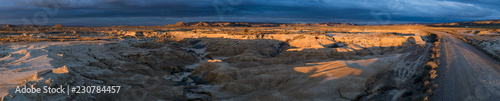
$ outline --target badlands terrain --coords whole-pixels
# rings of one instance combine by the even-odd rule
[[[262,23],[216,22],[206,22],[180,23],[160,26],[77,27],[24,25],[20,26],[6,25],[0,29],[0,95],[2,101],[19,100],[171,100],[318,100],[473,100],[494,100],[500,98],[500,66],[498,61],[500,54],[500,30],[493,28],[465,28],[462,23],[423,25],[416,24],[394,25],[359,25],[344,23],[284,24]],[[27,94],[15,93],[16,87],[25,85],[40,88],[44,86],[56,87],[62,86],[121,86],[120,92],[115,94],[89,93],[73,94]],[[466,25],[472,27],[485,23],[478,23],[478,25]]]

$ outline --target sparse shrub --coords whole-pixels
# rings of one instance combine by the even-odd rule
[[[437,76],[437,74],[433,73],[435,74],[430,74],[430,79],[435,79]]]
[[[431,77],[429,77],[431,80],[436,78],[437,77],[436,70],[430,70],[429,72],[429,76]]]
[[[246,28],[244,30],[245,33],[249,32],[249,30],[250,29]]]
[[[425,85],[427,86],[431,84],[430,83],[429,81],[425,81],[424,84]]]
[[[431,70],[430,69],[429,74],[431,74],[431,75],[436,73],[436,70]]]
[[[435,62],[429,61],[431,62],[427,62],[426,66],[428,66],[430,68],[434,69],[438,67],[438,66]]]

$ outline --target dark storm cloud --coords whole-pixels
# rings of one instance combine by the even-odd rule
[[[30,20],[34,19],[39,22],[44,22],[44,20],[36,20],[41,18],[46,17],[48,21],[41,24],[69,23],[67,24],[100,24],[111,25],[115,24],[150,25],[159,25],[173,23],[180,21],[188,22],[197,21],[239,21],[295,23],[302,22],[351,22],[365,24],[380,24],[414,22],[442,22],[491,19],[500,19],[499,7],[500,1],[496,0],[387,0],[20,0],[16,1],[8,0],[0,0],[0,9],[1,17],[0,23],[14,23],[21,24],[26,23],[22,18]],[[40,17],[41,13],[48,13],[47,16]]]

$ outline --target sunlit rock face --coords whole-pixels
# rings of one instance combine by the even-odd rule
[[[418,67],[418,63],[410,64],[416,60],[410,61],[405,59],[411,57],[421,57],[420,52],[425,52],[426,42],[426,36],[416,36],[412,34],[402,34],[384,33],[379,30],[375,32],[363,32],[333,33],[315,29],[309,29],[305,30],[289,28],[280,29],[256,28],[210,28],[216,23],[177,23],[182,28],[126,30],[120,29],[99,31],[88,35],[93,37],[82,36],[74,37],[59,37],[64,42],[40,42],[3,44],[0,48],[0,62],[7,64],[0,72],[0,77],[14,76],[0,82],[4,84],[14,84],[0,89],[4,100],[46,100],[51,99],[68,100],[72,99],[83,100],[109,99],[132,100],[271,100],[306,100],[310,99],[325,100],[355,100],[362,96],[367,94],[367,89],[380,89],[378,88],[367,88],[367,84],[371,83],[377,75],[395,73],[403,75],[414,75],[413,69],[400,69]],[[62,94],[41,94],[35,95],[14,93],[16,85],[23,85],[39,87],[65,85],[113,85],[122,87],[122,92],[118,94],[77,94],[69,96]],[[411,77],[402,76],[395,76],[394,84],[404,82]],[[76,41],[83,38],[88,39],[100,35],[109,37],[100,39],[96,38],[91,41]],[[244,23],[217,23],[224,26],[237,25],[249,25]]]

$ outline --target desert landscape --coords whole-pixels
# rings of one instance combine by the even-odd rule
[[[62,25],[50,26],[16,25],[6,25],[0,29],[0,93],[2,101],[33,100],[198,100],[358,100],[457,100],[461,99],[474,100],[494,100],[500,98],[499,64],[500,48],[500,31],[496,28],[465,28],[455,24],[404,24],[382,25],[358,25],[350,23],[301,23],[297,24],[228,22],[193,22],[187,23],[179,22],[175,24],[160,26],[67,27]],[[86,93],[82,94],[24,94],[16,93],[16,86],[23,86],[40,88],[45,86],[56,87],[61,85],[82,86],[121,86],[120,92],[115,94]],[[461,82],[464,85],[454,85]],[[453,68],[464,67],[459,70]]]
[[[500,0],[0,0],[0,101],[500,101],[500,5]]]

